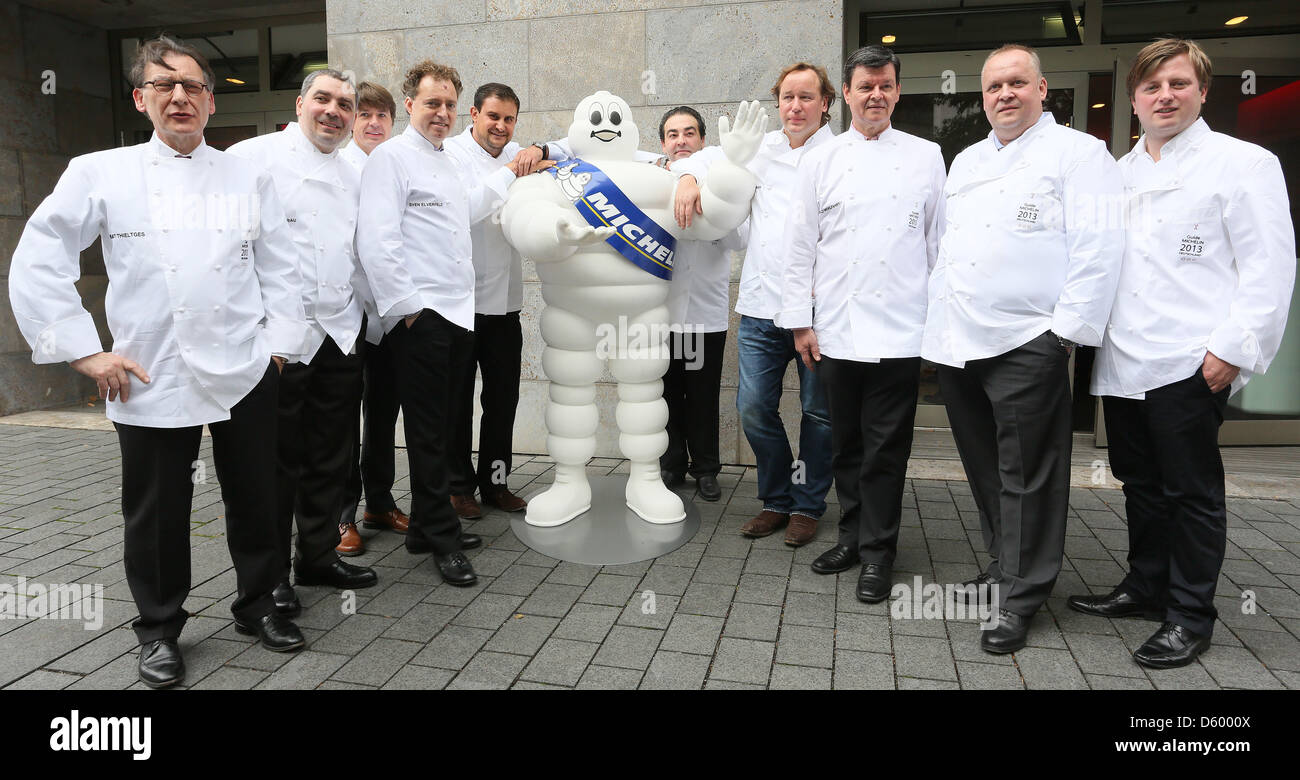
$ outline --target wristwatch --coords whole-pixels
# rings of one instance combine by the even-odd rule
[[[1052,334],[1057,340],[1059,345],[1069,353],[1077,344],[1074,342],[1064,338],[1057,334],[1053,330]]]
[[[542,153],[542,160],[546,160],[549,159],[549,153],[547,145],[544,143],[536,143],[536,142],[530,145],[534,146],[540,149]]]

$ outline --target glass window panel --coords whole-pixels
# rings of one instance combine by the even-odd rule
[[[860,35],[863,43],[884,43],[899,53],[975,49],[992,49],[1010,41],[1036,46],[1081,44],[1079,29],[1080,14],[1068,2],[1060,1],[1011,6],[871,12],[860,14]]]
[[[328,67],[326,26],[324,22],[272,27],[270,33],[271,67],[271,88],[275,90],[299,90],[304,78],[312,71]]]
[[[1271,0],[1200,0],[1190,3],[1183,0],[1105,0],[1102,11],[1102,40],[1106,43],[1131,42],[1147,42],[1165,35],[1203,39],[1252,35],[1300,32],[1300,3]],[[1225,22],[1246,16],[1245,20],[1231,26]]]

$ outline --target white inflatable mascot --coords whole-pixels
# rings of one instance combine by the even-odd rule
[[[549,455],[556,461],[554,485],[529,500],[526,521],[535,526],[557,526],[589,510],[592,497],[585,466],[595,452],[599,416],[594,387],[606,356],[619,389],[616,416],[621,450],[631,463],[625,494],[627,506],[648,522],[666,524],[685,519],[683,501],[662,483],[658,459],[667,448],[667,406],[662,397],[662,377],[669,365],[667,300],[675,239],[720,239],[746,219],[757,179],[744,168],[758,151],[768,118],[757,102],[740,104],[734,128],[724,116],[719,122],[719,138],[726,157],[713,165],[701,189],[702,213],[687,230],[679,228],[673,216],[674,176],[661,168],[633,161],[640,136],[626,101],[603,90],[580,101],[567,135],[575,158],[545,173],[521,178],[513,184],[501,215],[505,236],[516,249],[536,262],[545,304],[539,328],[546,345],[541,363],[550,383],[546,417]]]

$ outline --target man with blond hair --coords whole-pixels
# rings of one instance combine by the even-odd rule
[[[1099,346],[1114,295],[1123,248],[1123,230],[1098,218],[1123,192],[1118,168],[1101,140],[1058,124],[1042,109],[1048,88],[1035,50],[1011,43],[989,54],[981,73],[983,108],[992,128],[988,137],[961,152],[953,162],[945,186],[945,222],[936,265],[930,278],[922,357],[939,364],[939,381],[957,447],[977,505],[990,563],[968,586],[997,585],[997,624],[982,632],[981,647],[991,653],[1010,653],[1024,647],[1031,618],[1051,592],[1062,565],[1068,503],[1071,444],[1069,358],[1075,343]]]
[[[824,68],[800,61],[782,69],[772,89],[783,127],[767,133],[757,155],[747,166],[761,181],[752,201],[747,247],[736,310],[741,315],[738,333],[739,381],[737,400],[741,425],[754,453],[758,469],[758,496],[763,509],[740,527],[743,535],[753,538],[765,537],[787,526],[784,542],[798,547],[814,539],[818,520],[826,510],[825,498],[831,483],[831,425],[826,395],[819,373],[798,360],[792,333],[773,322],[781,308],[784,239],[797,166],[808,151],[832,140],[829,110],[838,92]],[[697,178],[707,175],[708,166],[722,155],[720,147],[712,147],[673,164],[673,171],[680,175],[675,207],[679,225],[688,226],[695,213],[702,213]],[[779,410],[784,373],[791,360],[795,360],[799,376],[802,413],[798,459],[793,455]]]
[[[1209,647],[1216,615],[1213,600],[1227,542],[1224,473],[1217,440],[1228,397],[1267,369],[1281,343],[1295,276],[1296,246],[1279,158],[1261,147],[1212,131],[1200,115],[1211,81],[1210,60],[1196,42],[1165,38],[1148,45],[1137,56],[1126,80],[1130,101],[1144,131],[1135,148],[1120,161],[1131,216],[1119,288],[1094,373],[1091,392],[1103,397],[1111,467],[1124,488],[1129,536],[1129,574],[1107,595],[1071,595],[1067,605],[1078,611],[1106,617],[1136,616],[1161,621],[1162,625],[1132,656],[1143,667],[1168,668],[1190,664]]]

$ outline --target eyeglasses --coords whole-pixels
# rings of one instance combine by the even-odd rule
[[[187,80],[177,81],[166,79],[161,79],[144,82],[144,86],[152,86],[155,91],[164,94],[168,94],[172,93],[176,85],[180,84],[187,95],[194,97],[201,95],[208,85],[202,82],[194,80]]]

